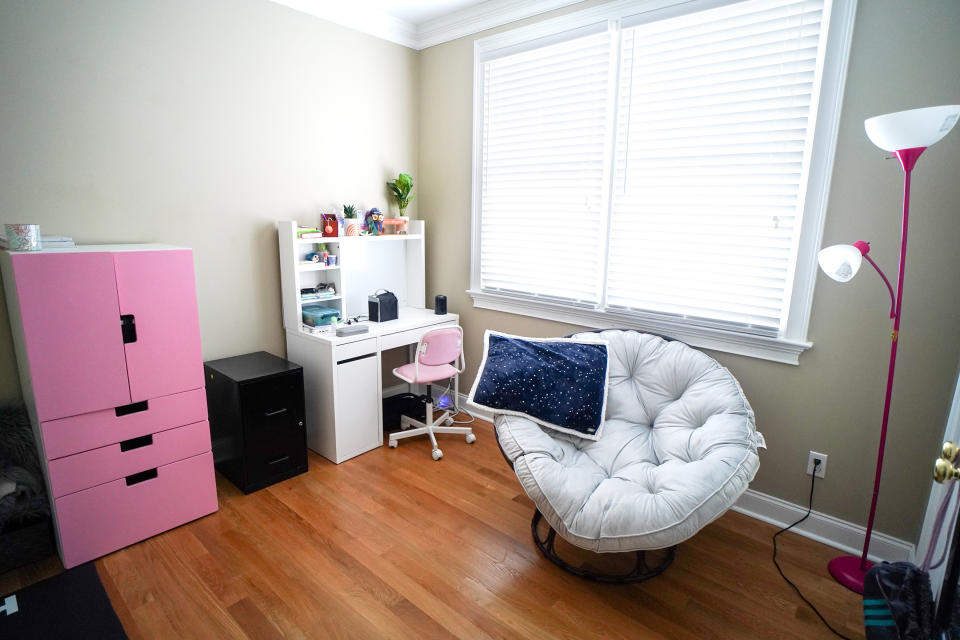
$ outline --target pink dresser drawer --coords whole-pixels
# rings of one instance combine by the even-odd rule
[[[215,483],[212,452],[207,452],[197,456],[71,494],[55,500],[63,563],[70,568],[213,512],[218,508]]]
[[[54,497],[60,497],[142,471],[174,462],[212,450],[208,421],[202,421],[190,425],[179,427],[53,460],[48,463],[49,480]]]
[[[206,397],[204,387],[194,390],[147,400],[146,410],[134,410],[143,406],[131,405],[120,410],[120,416],[115,408],[41,423],[41,428],[46,456],[50,460],[116,443],[133,438],[193,423],[207,419]]]

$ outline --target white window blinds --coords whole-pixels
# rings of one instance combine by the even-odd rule
[[[755,0],[624,29],[621,36],[621,59],[607,301],[610,306],[656,312],[741,325],[745,330],[777,332],[785,313],[802,206],[803,169],[818,52],[823,1]]]
[[[519,293],[586,303],[599,303],[602,284],[604,231],[607,213],[605,164],[611,38],[607,32],[562,42],[486,62],[481,65],[483,91],[481,169],[480,277],[483,289]]]
[[[580,37],[558,35],[544,42],[530,41],[515,49],[489,50],[478,64],[476,221],[477,245],[474,279],[482,292],[572,304],[620,317],[653,318],[681,324],[767,336],[783,336],[793,289],[824,50],[822,22],[828,0],[715,1],[677,2],[663,9],[612,19],[604,32]]]

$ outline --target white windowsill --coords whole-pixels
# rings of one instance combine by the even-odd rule
[[[594,328],[621,328],[641,330],[666,336],[682,341],[690,346],[763,359],[786,364],[797,365],[801,353],[812,347],[813,343],[782,338],[760,336],[713,328],[679,324],[674,322],[582,308],[558,303],[526,299],[471,289],[467,291],[473,300],[474,307],[528,316]]]

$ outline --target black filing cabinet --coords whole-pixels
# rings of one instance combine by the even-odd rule
[[[262,351],[244,355],[205,362],[206,391],[215,467],[246,494],[307,471],[306,438],[302,367],[294,363]]]

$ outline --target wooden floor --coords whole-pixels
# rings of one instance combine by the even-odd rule
[[[469,446],[458,436],[441,436],[444,460],[432,462],[427,440],[402,441],[397,451],[383,447],[337,466],[311,453],[309,473],[247,496],[218,477],[219,512],[95,561],[101,577],[129,637],[138,638],[607,638],[831,638],[828,632],[778,575],[770,560],[772,527],[731,511],[680,547],[675,562],[663,575],[640,585],[599,585],[567,575],[539,555],[529,538],[532,506],[498,450],[490,424],[476,422],[477,443]],[[831,581],[825,565],[836,551],[793,534],[781,535],[780,554],[785,571],[843,634],[863,638],[859,597]],[[0,576],[0,595],[63,570],[56,558]]]

